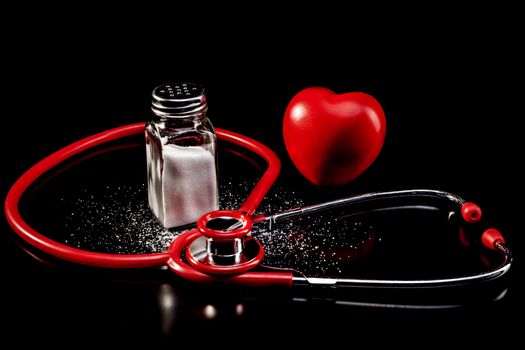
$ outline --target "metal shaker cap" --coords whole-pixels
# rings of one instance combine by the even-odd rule
[[[205,111],[207,107],[205,91],[203,87],[198,84],[187,82],[183,82],[179,83],[169,83],[158,86],[153,90],[152,97],[152,111],[157,115],[163,117],[185,117],[197,113]]]

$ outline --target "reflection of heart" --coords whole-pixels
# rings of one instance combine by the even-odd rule
[[[384,113],[379,103],[372,96],[359,92],[340,94],[336,94],[330,90],[320,87],[311,87],[303,90],[293,97],[286,110],[283,125],[283,134],[286,147],[290,157],[299,171],[310,181],[317,185],[341,185],[349,182],[365,171],[378,156],[384,141],[386,129],[386,123]]]

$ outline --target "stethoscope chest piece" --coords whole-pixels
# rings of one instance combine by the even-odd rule
[[[252,227],[252,219],[247,215],[237,211],[221,210],[211,212],[204,215],[197,223],[198,232],[203,236],[197,238],[189,244],[185,251],[185,258],[192,267],[202,272],[214,275],[237,274],[250,270],[261,263],[264,255],[264,251],[262,246],[259,242],[248,235],[251,231]]]

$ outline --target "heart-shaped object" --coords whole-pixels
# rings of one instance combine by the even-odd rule
[[[321,87],[312,87],[301,91],[293,97],[286,110],[283,125],[283,134],[286,147],[290,157],[297,168],[309,181],[317,185],[340,185],[350,182],[366,170],[377,157],[383,145],[386,131],[386,122],[384,113],[378,101],[368,94],[357,92],[337,94],[328,89]]]

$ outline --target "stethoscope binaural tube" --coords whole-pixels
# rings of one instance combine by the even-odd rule
[[[502,256],[502,263],[496,268],[490,271],[472,275],[438,279],[402,280],[372,279],[324,278],[312,278],[304,276],[293,276],[294,285],[316,285],[346,287],[402,288],[432,288],[457,286],[494,280],[504,275],[510,268],[512,261],[512,254],[506,245],[503,237],[499,231],[491,227],[481,234],[481,240],[484,247],[499,252]],[[482,214],[481,210],[476,204],[468,202],[456,195],[447,192],[421,189],[371,193],[328,202],[282,213],[266,218],[272,223],[277,223],[294,217],[318,213],[322,211],[354,204],[395,199],[401,199],[432,198],[447,201],[454,206],[463,221],[467,224],[474,224],[480,221]]]

